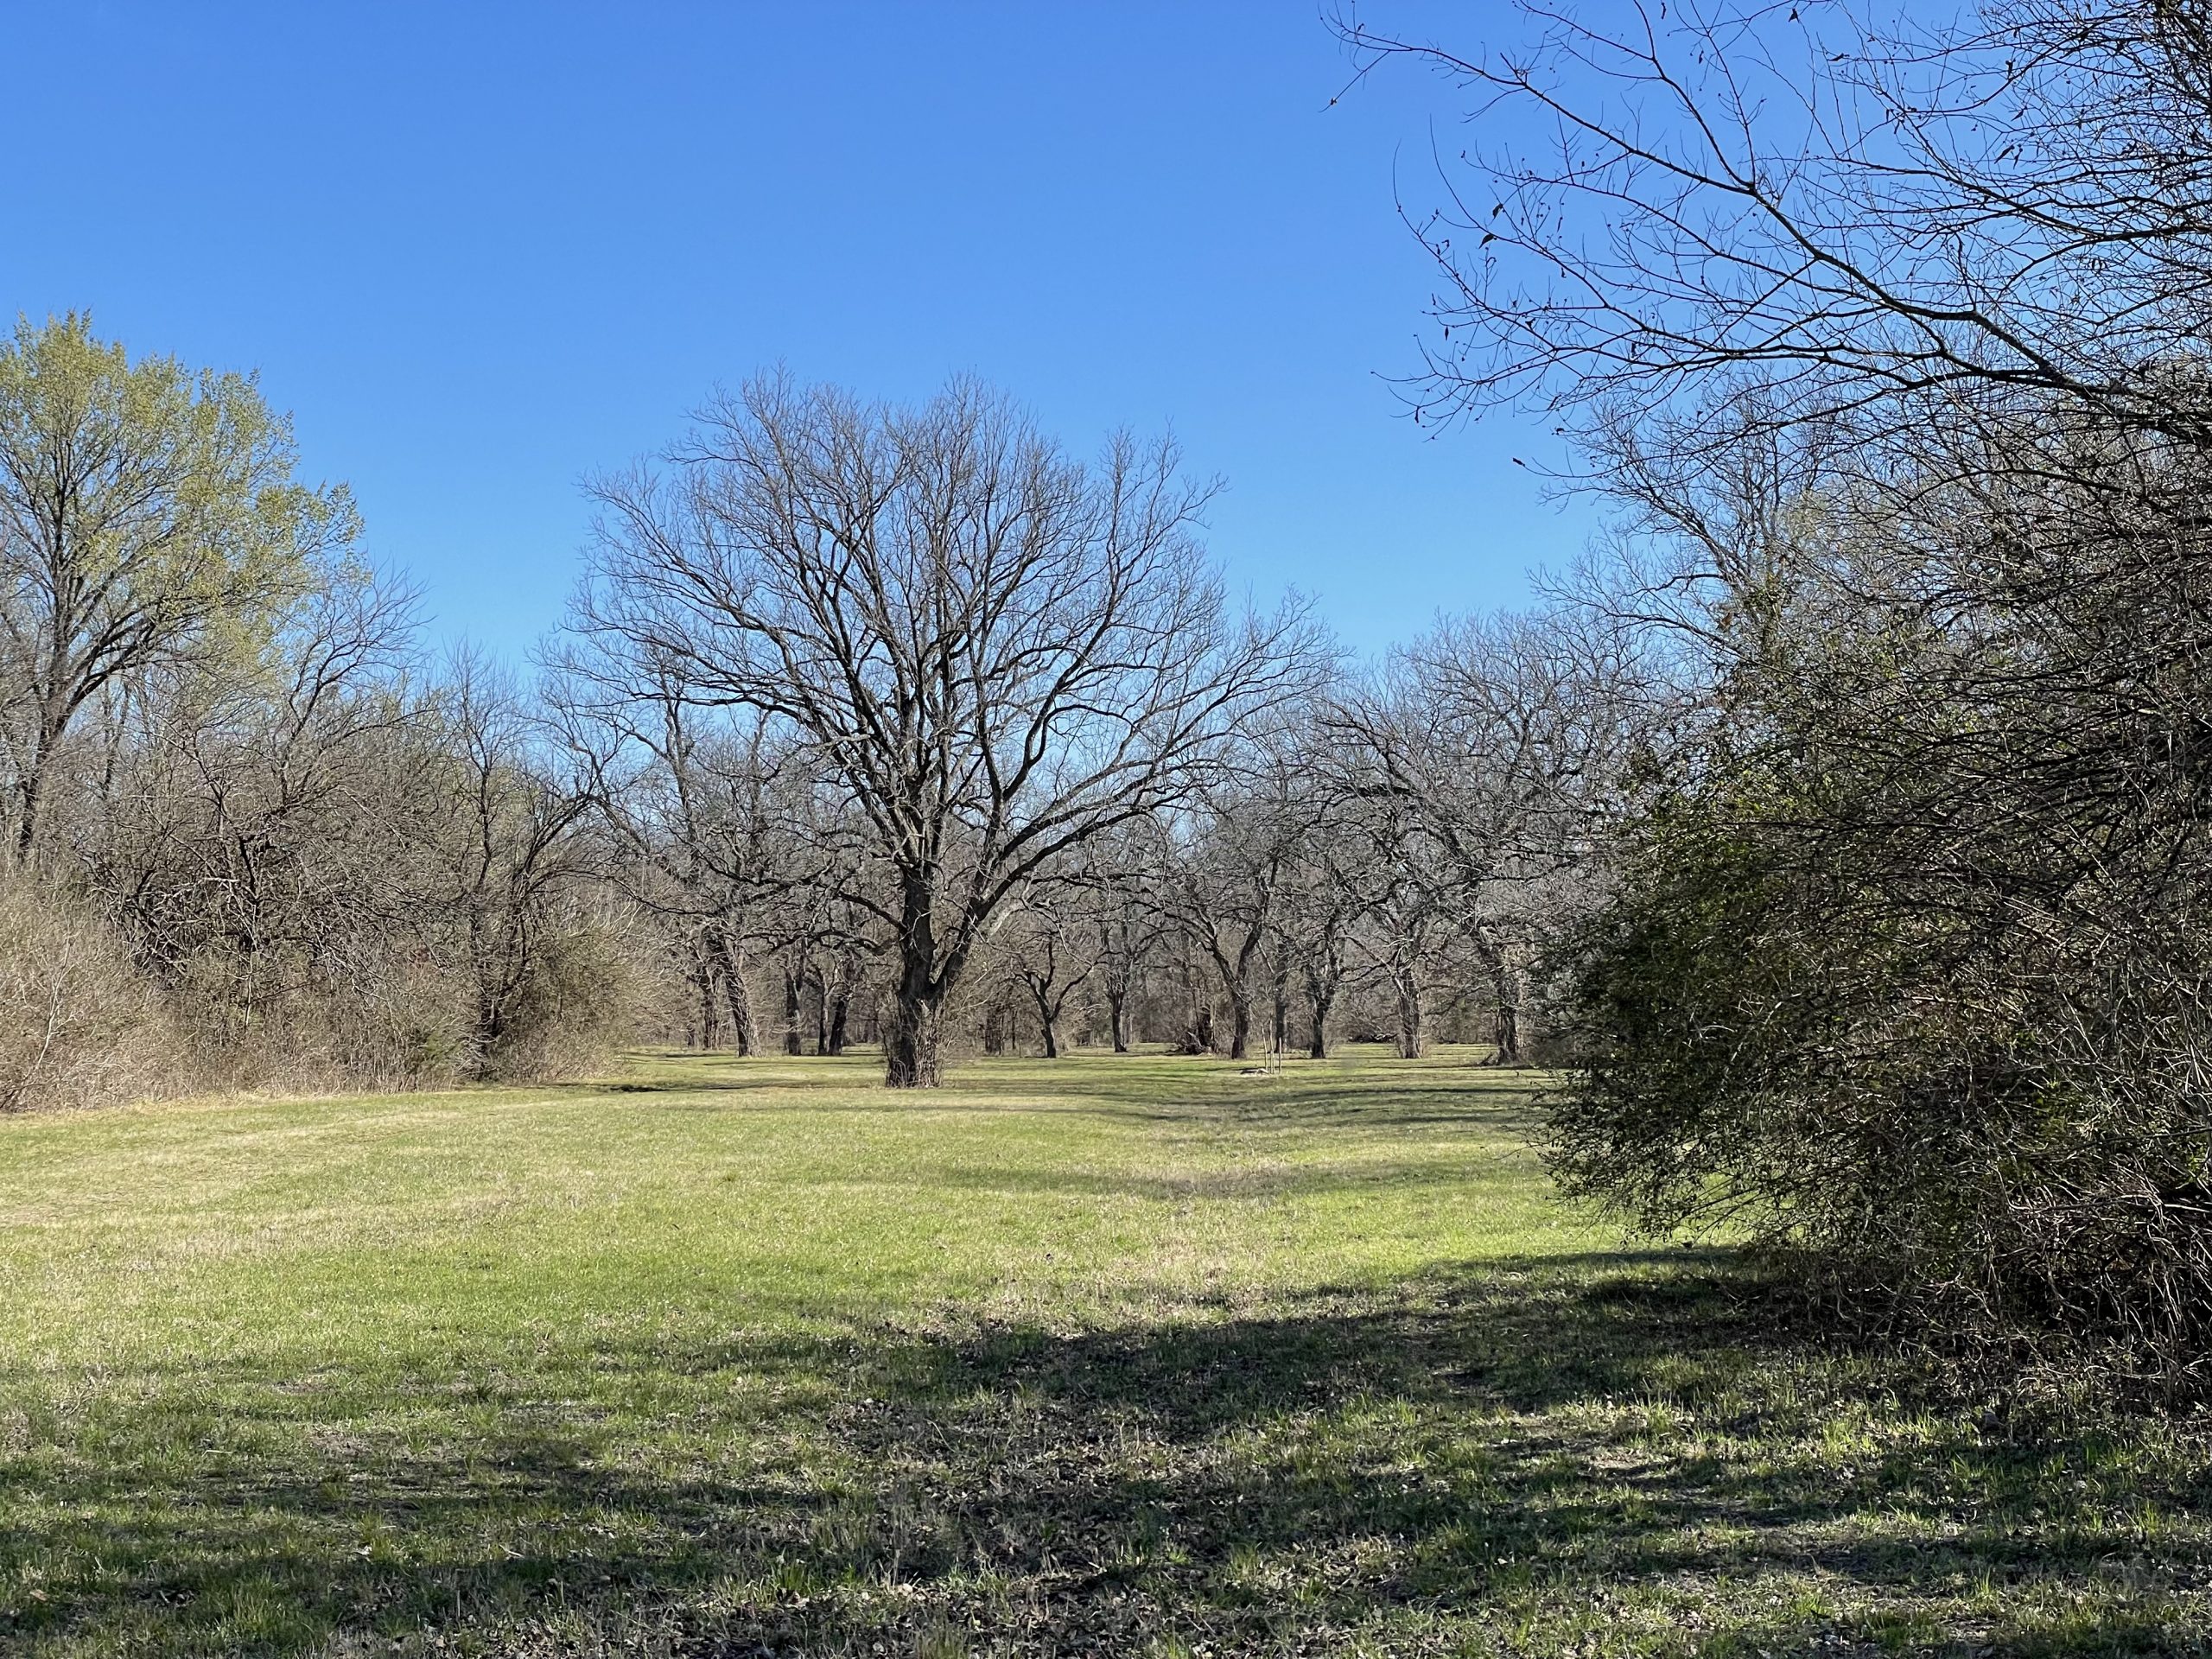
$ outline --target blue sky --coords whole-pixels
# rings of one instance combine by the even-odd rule
[[[1569,558],[1590,533],[1587,512],[1551,505],[1511,455],[1541,454],[1537,421],[1495,420],[1433,440],[1405,417],[1385,378],[1417,368],[1430,273],[1395,215],[1393,178],[1424,188],[1432,122],[1454,119],[1451,91],[1409,73],[1374,80],[1331,110],[1347,67],[1310,3],[1078,4],[130,5],[0,4],[13,70],[0,115],[10,197],[0,229],[0,311],[92,310],[100,333],[197,363],[260,369],[270,400],[294,412],[308,473],[353,484],[376,555],[422,581],[438,629],[518,653],[557,620],[587,524],[577,480],[668,442],[709,389],[775,362],[878,396],[922,397],[955,371],[1005,385],[1081,452],[1116,426],[1175,429],[1195,469],[1226,478],[1209,537],[1237,583],[1266,598],[1291,585],[1314,594],[1349,644],[1370,652],[1448,612],[1516,601],[1531,566]],[[1399,14],[1459,41],[1499,11],[1438,4]]]

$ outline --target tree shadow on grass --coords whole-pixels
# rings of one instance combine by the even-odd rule
[[[1208,1058],[1099,1057],[1039,1076],[1046,1062],[960,1068],[944,1091],[919,1093],[880,1088],[872,1071],[856,1072],[851,1058],[739,1061],[718,1056],[696,1058],[687,1072],[559,1087],[581,1097],[611,1096],[651,1109],[715,1113],[775,1112],[799,1116],[916,1119],[932,1114],[1080,1118],[1147,1127],[1232,1125],[1243,1131],[1278,1129],[1301,1136],[1325,1128],[1352,1134],[1455,1133],[1521,1136],[1527,1131],[1542,1074],[1500,1071],[1474,1063],[1415,1063],[1402,1073],[1338,1068],[1330,1062],[1268,1077],[1244,1078],[1236,1064]],[[849,1081],[849,1090],[824,1090],[824,1081]]]
[[[377,1652],[371,1637],[506,1653],[1145,1653],[1224,1654],[1967,1651],[2009,1654],[2195,1652],[2212,1574],[2212,1497],[2200,1456],[2155,1422],[2005,1434],[1958,1407],[1902,1404],[1894,1367],[1807,1344],[1726,1255],[1673,1251],[1491,1262],[1397,1287],[1313,1293],[1261,1310],[1195,1301],[1147,1325],[1071,1332],[969,1322],[804,1338],[748,1334],[709,1348],[575,1349],[347,1398],[344,1379],[143,1379],[73,1421],[33,1424],[0,1474],[0,1563],[12,1609],[0,1643],[166,1652]]]
[[[1440,1195],[1461,1193],[1472,1185],[1494,1178],[1494,1173],[1461,1160],[1434,1158],[1427,1160],[1375,1160],[1315,1165],[1247,1165],[1201,1173],[1152,1173],[1114,1169],[1089,1170],[1061,1164],[1045,1166],[917,1163],[893,1172],[871,1170],[861,1176],[835,1172],[792,1179],[791,1185],[837,1187],[861,1179],[869,1185],[895,1185],[919,1191],[979,1192],[1017,1198],[1131,1199],[1170,1204],[1230,1200],[1267,1200],[1366,1192],[1432,1190]]]

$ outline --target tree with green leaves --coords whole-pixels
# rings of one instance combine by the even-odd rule
[[[156,665],[246,651],[315,581],[317,566],[346,557],[359,533],[359,518],[344,486],[315,488],[295,480],[296,448],[289,418],[269,409],[253,377],[189,369],[173,357],[130,357],[122,346],[95,338],[88,316],[73,314],[36,325],[23,318],[0,352],[0,756],[14,859],[27,860],[39,843],[56,772],[79,715],[99,696]]]

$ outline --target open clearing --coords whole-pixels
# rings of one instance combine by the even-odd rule
[[[1147,1056],[969,1064],[941,1096],[893,1096],[874,1086],[878,1060],[646,1058],[608,1085],[333,1100],[197,1102],[1,1122],[0,1648],[20,1654],[1518,1654],[2200,1652],[2212,1615],[2212,1497],[2204,1421],[2035,1419],[1914,1389],[1897,1368],[1798,1344],[1745,1304],[1725,1256],[1631,1249],[1554,1200],[1527,1141],[1526,1081],[1449,1056],[1411,1065],[1367,1056],[1250,1079],[1228,1064]]]

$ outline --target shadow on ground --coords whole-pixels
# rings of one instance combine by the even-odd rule
[[[810,1116],[912,1116],[931,1112],[1075,1116],[1146,1124],[1255,1118],[1290,1132],[1336,1126],[1371,1130],[1525,1125],[1530,1096],[1546,1074],[1476,1064],[1464,1052],[1423,1061],[1370,1065],[1291,1058],[1273,1072],[1224,1059],[1147,1053],[1112,1056],[1092,1052],[1063,1069],[1036,1060],[974,1059],[953,1068],[944,1092],[923,1096],[875,1088],[881,1061],[873,1053],[852,1053],[833,1060],[771,1058],[741,1062],[723,1055],[683,1055],[658,1076],[566,1085],[563,1091],[590,1098],[607,1094],[646,1097],[657,1105],[692,1097],[700,1109],[721,1111],[803,1110]],[[854,1086],[850,1094],[833,1095],[821,1090],[825,1067]]]
[[[59,1401],[8,1426],[0,1478],[0,1643],[12,1651],[274,1653],[1045,1654],[2198,1653],[2212,1580],[2212,1500],[2198,1442],[2158,1421],[2009,1428],[1971,1402],[1908,1404],[1880,1363],[1802,1347],[1725,1255],[1673,1253],[1497,1262],[1388,1292],[1323,1293],[1259,1314],[1198,1304],[1144,1327],[1072,1332],[983,1325],[750,1338],[687,1351],[584,1345],[416,1379],[224,1376],[113,1377],[95,1405]]]

